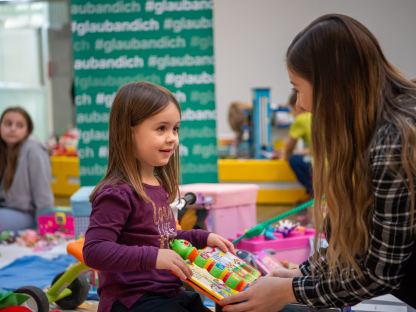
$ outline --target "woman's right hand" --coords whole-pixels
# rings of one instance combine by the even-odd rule
[[[299,277],[303,276],[299,268],[290,269],[286,268],[281,268],[274,270],[267,275],[268,276],[278,277],[285,278],[290,278]]]
[[[174,251],[169,249],[159,249],[156,261],[156,269],[163,269],[172,271],[176,276],[183,280],[192,276],[192,271],[182,258]]]

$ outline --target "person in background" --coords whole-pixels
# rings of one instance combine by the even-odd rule
[[[351,306],[364,300],[385,294],[392,294],[416,309],[415,283],[416,272],[416,86],[387,61],[376,38],[364,25],[350,17],[338,14],[328,14],[318,18],[297,35],[289,46],[286,55],[288,74],[297,94],[297,103],[303,110],[312,112],[312,140],[314,208],[314,221],[316,225],[315,254],[295,270],[281,269],[269,276],[260,279],[246,291],[226,298],[221,303],[225,312],[247,311],[278,311],[291,302],[299,302],[315,308]],[[318,240],[324,232],[329,243],[328,248],[317,249]]]
[[[100,296],[98,311],[108,312],[163,311],[181,312],[192,311],[210,311],[202,305],[200,297],[197,293],[182,290],[182,281],[191,275],[191,270],[177,253],[170,249],[169,241],[176,238],[188,240],[198,248],[207,246],[217,247],[224,251],[235,252],[232,243],[219,235],[202,230],[181,231],[176,229],[175,219],[170,204],[179,195],[179,131],[181,115],[179,103],[168,90],[159,86],[144,82],[125,84],[117,93],[111,109],[109,124],[109,157],[106,175],[91,194],[92,211],[83,249],[85,264],[99,270],[99,285],[98,292]]]
[[[294,121],[290,126],[289,131],[289,135],[285,142],[283,150],[280,158],[288,161],[298,180],[305,188],[309,196],[313,196],[312,179],[312,168],[310,151],[311,139],[311,130],[312,116],[310,112],[303,111],[301,107],[297,105],[297,97],[296,92],[292,92],[289,98],[288,103],[291,108],[294,117]],[[299,140],[302,140],[303,144],[302,150],[297,150],[295,154],[295,149]]]
[[[51,174],[50,161],[46,148],[30,136],[33,130],[33,123],[28,113],[22,107],[11,107],[4,110],[0,118],[0,214],[0,232],[6,230],[21,230],[35,227],[36,213],[41,209],[48,209],[52,208],[54,204],[54,200],[50,185],[51,181]]]
[[[231,155],[238,157],[242,155],[241,151],[243,141],[249,139],[244,137],[249,135],[250,112],[252,108],[252,104],[247,102],[234,101],[230,105],[228,111],[228,120],[230,127],[234,133],[235,136],[232,143],[231,150]]]

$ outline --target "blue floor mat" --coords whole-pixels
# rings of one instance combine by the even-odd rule
[[[61,255],[52,259],[47,259],[37,256],[25,256],[17,259],[8,265],[0,269],[0,287],[7,290],[14,290],[21,287],[30,285],[42,288],[49,286],[55,276],[59,273],[65,271],[70,264],[75,262],[75,259],[69,255]]]

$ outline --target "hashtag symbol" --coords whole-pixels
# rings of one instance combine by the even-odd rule
[[[167,29],[167,30],[172,28],[172,19],[168,18],[170,19],[166,19],[164,22],[164,28]]]
[[[96,102],[97,104],[101,104],[104,103],[104,94],[101,92],[97,94],[96,97]]]
[[[108,148],[106,146],[102,146],[99,148],[99,152],[98,153],[100,158],[103,158],[108,156]]]
[[[97,50],[101,50],[103,47],[103,40],[101,39],[97,39],[95,43],[95,49]]]
[[[155,10],[154,9],[154,3],[153,1],[149,1],[147,2],[146,3],[146,7],[145,9],[147,12]]]
[[[174,81],[174,74],[172,73],[168,73],[165,77],[165,83],[168,84],[172,84]]]
[[[156,57],[154,56],[150,56],[148,62],[149,67],[154,67],[156,64]]]

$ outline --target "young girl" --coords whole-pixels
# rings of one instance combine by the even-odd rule
[[[199,248],[209,245],[218,247],[224,251],[234,251],[231,243],[218,235],[201,230],[177,231],[173,214],[169,205],[179,193],[178,184],[179,166],[178,142],[180,118],[180,106],[169,90],[149,83],[128,83],[118,91],[111,109],[109,125],[109,156],[107,173],[91,195],[92,209],[89,227],[86,234],[83,252],[86,264],[100,271],[98,292],[100,296],[99,311],[207,311],[196,292],[183,292],[181,279],[191,276],[191,272],[181,257],[169,248],[169,241],[175,238],[186,239]]]
[[[317,253],[297,269],[276,271],[273,276],[261,279],[247,291],[225,299],[222,304],[238,303],[225,307],[223,311],[277,311],[287,304],[296,301],[315,307],[329,307],[353,305],[365,299],[384,294],[391,293],[410,305],[416,307],[415,285],[416,275],[415,211],[416,143],[416,86],[404,77],[386,60],[376,39],[361,23],[347,16],[334,14],[320,17],[296,36],[287,51],[287,66],[290,79],[298,95],[297,105],[304,110],[312,112],[312,150],[314,162],[313,183],[315,201],[315,219],[319,236],[325,229],[330,247]]]
[[[20,230],[35,227],[35,213],[41,209],[53,208],[53,195],[50,187],[51,179],[51,173],[49,157],[46,148],[34,139],[29,137],[33,129],[33,123],[29,115],[23,108],[17,107],[11,107],[4,110],[0,118],[0,231],[9,230]]]

